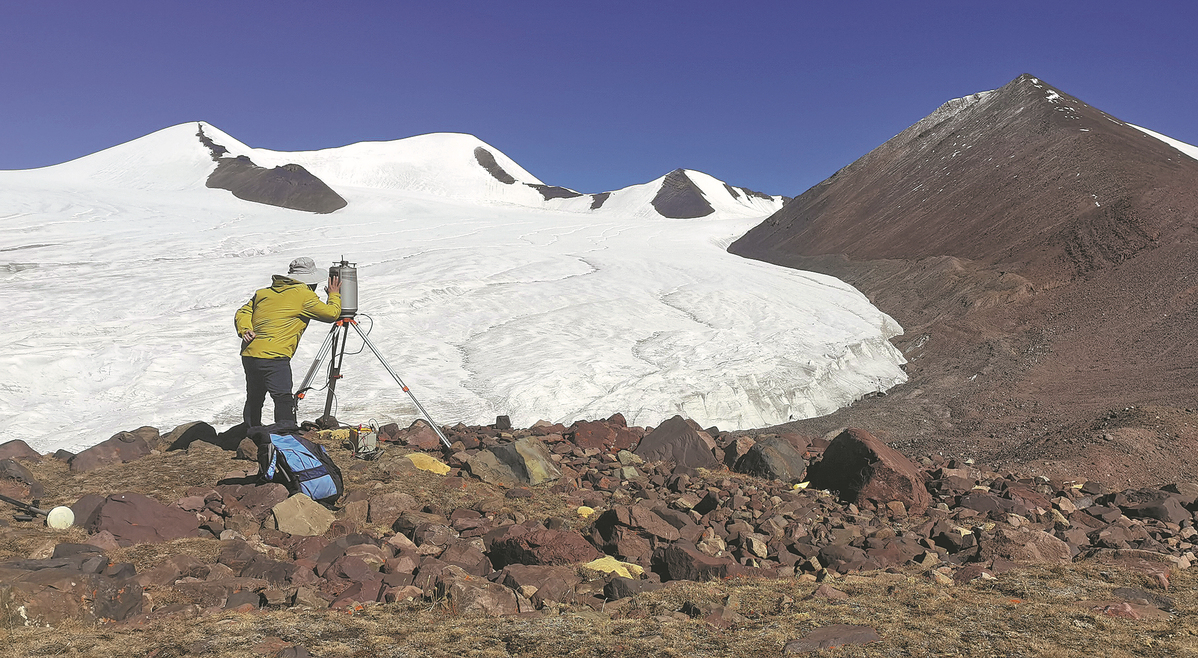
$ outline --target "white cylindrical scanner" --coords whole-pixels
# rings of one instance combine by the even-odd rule
[[[73,511],[70,507],[62,506],[57,506],[50,510],[47,515],[47,524],[50,528],[57,529],[65,529],[70,527],[74,524],[75,518]]]
[[[356,315],[358,308],[358,294],[356,268],[356,263],[349,263],[343,258],[339,263],[335,263],[329,270],[330,277],[340,277],[341,313],[341,318],[351,318]]]

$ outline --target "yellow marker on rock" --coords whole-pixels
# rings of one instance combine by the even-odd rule
[[[405,455],[413,464],[418,469],[434,473],[440,475],[445,475],[451,470],[450,467],[432,456],[422,453],[412,453]]]
[[[584,518],[589,517],[595,513],[595,511],[593,508],[586,506],[579,506],[577,510],[578,515]]]

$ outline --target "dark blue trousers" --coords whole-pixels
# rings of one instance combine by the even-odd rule
[[[296,406],[292,391],[292,372],[289,358],[267,359],[243,356],[242,361],[246,376],[247,397],[242,418],[249,427],[262,427],[262,410],[266,396],[269,392],[274,404],[274,423],[289,422],[294,424],[296,420]]]

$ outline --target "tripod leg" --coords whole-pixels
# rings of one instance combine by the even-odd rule
[[[319,350],[316,357],[299,386],[295,396],[297,400],[303,398],[307,390],[311,389],[311,384],[315,377],[332,346],[337,328],[334,324]]]
[[[336,322],[332,333],[333,337],[332,354],[329,371],[328,389],[324,414],[326,418],[332,416],[332,406],[335,395],[335,388],[337,380],[341,378],[340,371],[344,358],[349,328],[352,321],[342,321]],[[339,341],[336,335],[337,329],[343,329]]]
[[[404,392],[408,394],[417,408],[423,416],[429,423],[447,450],[451,450],[452,446],[441,430],[437,423],[433,421],[425,409],[395,371],[393,370],[384,357],[368,338],[355,321],[352,325],[362,339],[364,343],[378,359],[383,366],[399,385]]]

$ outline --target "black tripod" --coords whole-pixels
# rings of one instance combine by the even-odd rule
[[[311,389],[311,384],[325,359],[331,356],[329,364],[328,390],[324,412],[325,417],[331,417],[336,381],[342,377],[341,372],[349,330],[353,328],[387,371],[399,385],[404,392],[408,394],[421,414],[428,422],[447,450],[452,449],[449,441],[418,400],[358,325],[355,319],[351,316],[341,318],[334,322],[315,359],[300,385],[295,397],[297,401],[304,398],[307,391]]]

